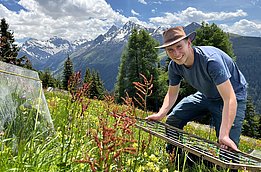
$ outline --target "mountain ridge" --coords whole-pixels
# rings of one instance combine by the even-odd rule
[[[144,29],[148,31],[153,35],[160,37],[161,33],[160,31],[152,28],[147,28],[130,21],[118,28],[118,27],[114,25],[104,34],[99,35],[95,39],[91,40],[81,41],[74,41],[79,44],[72,43],[66,40],[60,39],[60,46],[58,43],[55,50],[50,44],[54,38],[50,38],[49,40],[41,41],[35,39],[31,39],[25,42],[19,52],[19,57],[25,55],[31,60],[33,67],[38,70],[44,70],[47,68],[51,70],[54,75],[59,75],[63,69],[63,63],[69,55],[74,64],[74,69],[77,70],[85,71],[87,67],[99,71],[102,79],[105,83],[106,88],[111,91],[115,83],[119,65],[121,53],[128,40],[133,28]],[[65,47],[69,47],[66,49],[59,49],[59,47]],[[105,72],[101,72],[101,68]],[[57,37],[54,39],[58,39]]]

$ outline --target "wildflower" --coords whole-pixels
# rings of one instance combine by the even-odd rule
[[[149,157],[149,158],[151,161],[156,163],[157,161],[158,163],[158,158],[153,154],[152,153]]]
[[[129,165],[130,167],[133,162],[133,160],[132,159],[128,159],[127,163],[128,167]]]
[[[80,169],[84,169],[85,165],[84,163],[80,163]]]
[[[133,146],[133,148],[137,149],[138,148],[138,144],[136,143],[134,143]]]
[[[160,170],[159,166],[155,166],[154,171],[155,172],[160,172]]]
[[[144,167],[143,166],[139,166],[137,170],[137,172],[143,172],[144,171]]]
[[[56,102],[53,100],[49,100],[49,106],[52,107],[56,107]]]
[[[73,138],[72,140],[71,140],[72,145],[73,144],[77,141]]]
[[[152,162],[148,162],[146,165],[146,169],[149,171],[158,172],[160,171],[159,166],[158,166]]]
[[[163,169],[162,172],[168,172],[168,169]]]
[[[146,167],[150,170],[154,170],[155,166],[154,168],[154,163],[152,162],[148,162],[146,165]]]
[[[21,111],[25,111],[27,109],[23,106],[25,105],[20,105],[19,108]]]

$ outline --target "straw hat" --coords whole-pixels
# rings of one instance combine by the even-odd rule
[[[161,49],[167,47],[176,43],[188,37],[192,42],[194,40],[196,36],[196,32],[192,32],[187,35],[186,34],[184,31],[183,27],[181,26],[176,26],[178,27],[171,28],[163,32],[163,37],[164,41],[163,45],[156,47],[154,48],[158,48]]]

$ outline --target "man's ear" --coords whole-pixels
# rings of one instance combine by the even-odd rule
[[[188,38],[187,41],[188,46],[189,48],[192,44],[191,40]]]
[[[169,58],[168,53],[166,49],[165,47],[164,50],[167,56],[168,56]]]

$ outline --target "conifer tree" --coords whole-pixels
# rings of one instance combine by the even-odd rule
[[[115,91],[116,97],[118,102],[120,102],[121,97],[125,97],[125,91],[127,87],[128,83],[129,84],[131,83],[127,82],[126,73],[127,69],[127,65],[126,61],[127,57],[127,44],[123,51],[121,56],[121,60],[119,68],[118,76],[117,77],[117,81],[115,85]]]
[[[74,70],[73,72],[73,64],[68,54],[68,57],[64,64],[63,79],[62,84],[63,82],[63,88],[67,90],[68,90],[68,82],[70,78],[73,74]]]
[[[24,61],[26,62],[23,64],[23,67],[29,69],[33,70],[32,64],[30,60],[25,56],[23,56],[22,59],[26,58],[25,59]],[[21,59],[21,58],[20,57],[20,59]]]
[[[92,99],[96,98],[100,100],[104,99],[104,97],[106,90],[102,81],[98,72],[94,71],[91,72],[89,68],[86,68],[86,71],[84,79],[84,83],[89,83],[90,85],[90,87],[88,91],[89,98],[93,98]]]
[[[94,95],[100,100],[104,98],[105,90],[104,85],[102,81],[98,72],[94,71],[92,74],[92,79],[93,77],[92,82],[93,84],[91,85],[94,85],[93,94],[94,92],[93,96]]]
[[[90,83],[91,81],[91,72],[89,68],[86,68],[86,70],[84,78],[84,83]]]
[[[17,45],[14,44],[15,40],[13,34],[7,29],[9,29],[9,25],[7,24],[5,19],[3,18],[1,21],[1,26],[0,24],[1,30],[0,32],[1,36],[1,42],[0,55],[1,61],[3,61],[9,63],[15,64],[16,62],[16,58],[18,54],[19,49],[18,49]]]
[[[17,57],[19,49],[18,45],[16,43],[15,45],[15,40],[13,34],[14,33],[9,30],[9,26],[5,19],[1,19],[0,28],[0,61],[1,61],[24,67],[31,69],[32,69],[32,65],[28,58],[25,56],[22,57],[18,59]]]
[[[261,121],[260,115],[256,114],[254,105],[253,104],[252,98],[249,95],[247,99],[246,112],[245,117],[242,129],[242,134],[246,136],[257,138],[260,138],[260,119]]]
[[[229,39],[229,34],[224,32],[222,29],[221,29],[214,23],[210,25],[204,22],[202,22],[201,27],[197,30],[197,34],[196,38],[193,42],[193,45],[201,46],[199,45],[206,46],[214,46],[222,50],[228,54],[235,62],[236,58],[233,51],[232,44]]]
[[[53,78],[51,74],[50,69],[47,69],[43,72],[39,72],[39,78],[41,79],[42,83],[42,87],[45,88],[51,87],[55,87],[55,82],[56,84],[55,78]]]
[[[136,92],[134,85],[133,87],[133,82],[141,82],[141,84],[143,80],[139,74],[143,74],[146,78],[150,78],[151,74],[153,77],[153,92],[152,96],[148,98],[148,109],[152,110],[156,110],[158,107],[158,98],[157,94],[159,85],[158,84],[158,80],[159,76],[157,67],[158,63],[157,54],[158,50],[154,48],[159,44],[144,30],[141,30],[133,29],[131,36],[129,37],[128,44],[126,45],[121,57],[121,62],[117,78],[117,82],[115,87],[115,91],[117,98],[118,102],[121,102],[121,98],[126,96],[126,91],[130,97],[134,97]]]

